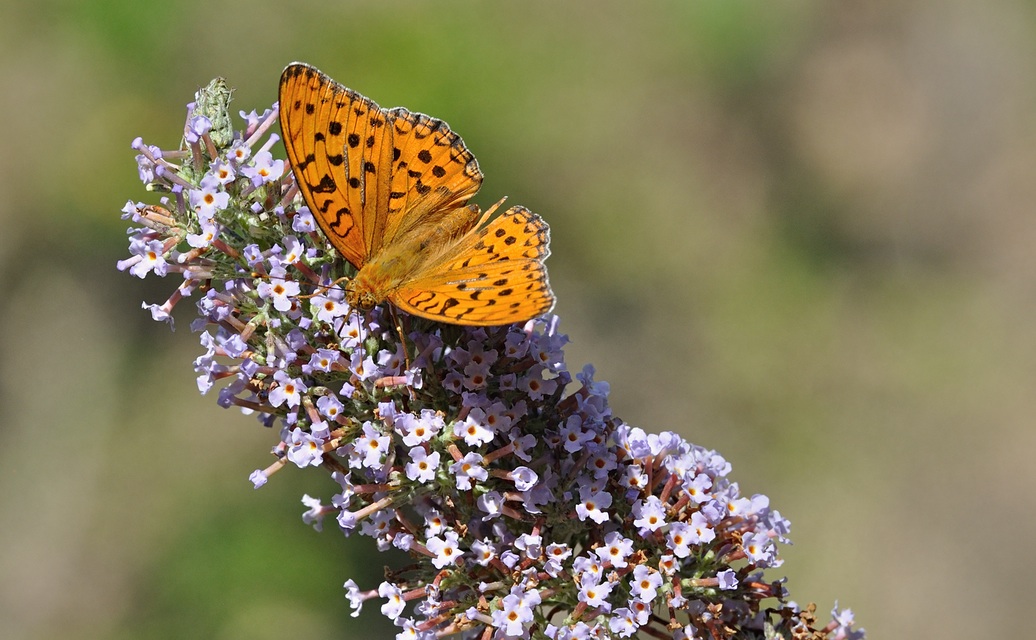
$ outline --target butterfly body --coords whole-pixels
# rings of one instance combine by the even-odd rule
[[[398,289],[417,274],[427,269],[444,255],[448,255],[458,240],[477,223],[481,214],[478,208],[474,205],[457,210],[445,211],[441,220],[402,232],[393,242],[384,246],[367,260],[357,273],[345,286],[347,301],[350,305],[368,309],[392,297]]]
[[[283,71],[280,90],[280,116],[284,142],[297,184],[318,225],[339,254],[357,269],[357,275],[345,286],[348,304],[365,309],[387,301],[405,311],[430,319],[454,324],[489,326],[529,320],[550,310],[554,301],[543,262],[549,254],[549,230],[542,218],[522,207],[513,207],[489,223],[478,207],[466,203],[478,190],[483,179],[476,160],[460,138],[442,121],[401,108],[387,110],[307,65],[295,62]]]

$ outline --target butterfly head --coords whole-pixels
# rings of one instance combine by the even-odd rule
[[[346,300],[350,307],[368,310],[377,305],[381,300],[372,293],[370,287],[364,285],[363,281],[357,278],[353,278],[346,283],[344,288]]]

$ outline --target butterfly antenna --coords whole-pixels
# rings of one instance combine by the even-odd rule
[[[481,228],[488,220],[491,215],[507,200],[507,196],[505,196],[487,209],[482,215],[477,224],[471,228],[476,229]]]

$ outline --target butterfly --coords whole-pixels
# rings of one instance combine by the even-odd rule
[[[282,73],[279,91],[280,121],[285,148],[300,192],[326,239],[358,272],[345,284],[346,300],[353,308],[369,309],[386,300],[397,308],[420,317],[456,325],[491,326],[525,321],[548,312],[555,304],[544,262],[549,254],[549,227],[541,217],[518,205],[487,222],[498,204],[483,213],[477,205],[466,203],[480,188],[483,177],[477,162],[460,137],[443,121],[402,108],[383,109],[370,99],[342,85],[308,64],[292,63]]]

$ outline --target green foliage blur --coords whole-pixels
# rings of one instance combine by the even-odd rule
[[[386,565],[407,560],[377,553],[367,538],[343,539],[332,521],[321,534],[301,523],[303,493],[329,499],[336,487],[321,471],[287,469],[254,492],[246,476],[269,463],[277,433],[196,393],[191,362],[199,353],[191,303],[178,306],[176,332],[151,321],[139,302],[162,302],[177,284],[175,278],[138,280],[114,267],[127,254],[121,208],[127,200],[158,201],[137,182],[132,138],[170,149],[178,144],[187,101],[215,75],[236,88],[234,109],[262,111],[274,102],[280,70],[292,60],[306,61],[385,106],[401,105],[442,118],[463,136],[487,176],[477,202],[486,207],[503,195],[543,215],[552,227],[551,276],[574,370],[591,361],[611,387],[616,414],[650,431],[673,429],[727,456],[745,493],[765,493],[794,526],[784,568],[794,600],[853,608],[870,637],[1023,637],[1033,555],[1027,548],[1035,533],[1036,251],[1036,6],[1020,0],[761,3],[745,0],[356,2],[15,0],[0,7],[0,224],[0,263],[5,283],[0,309],[0,636],[7,638],[391,638],[374,602],[352,619],[341,584],[348,578],[375,589]]]

